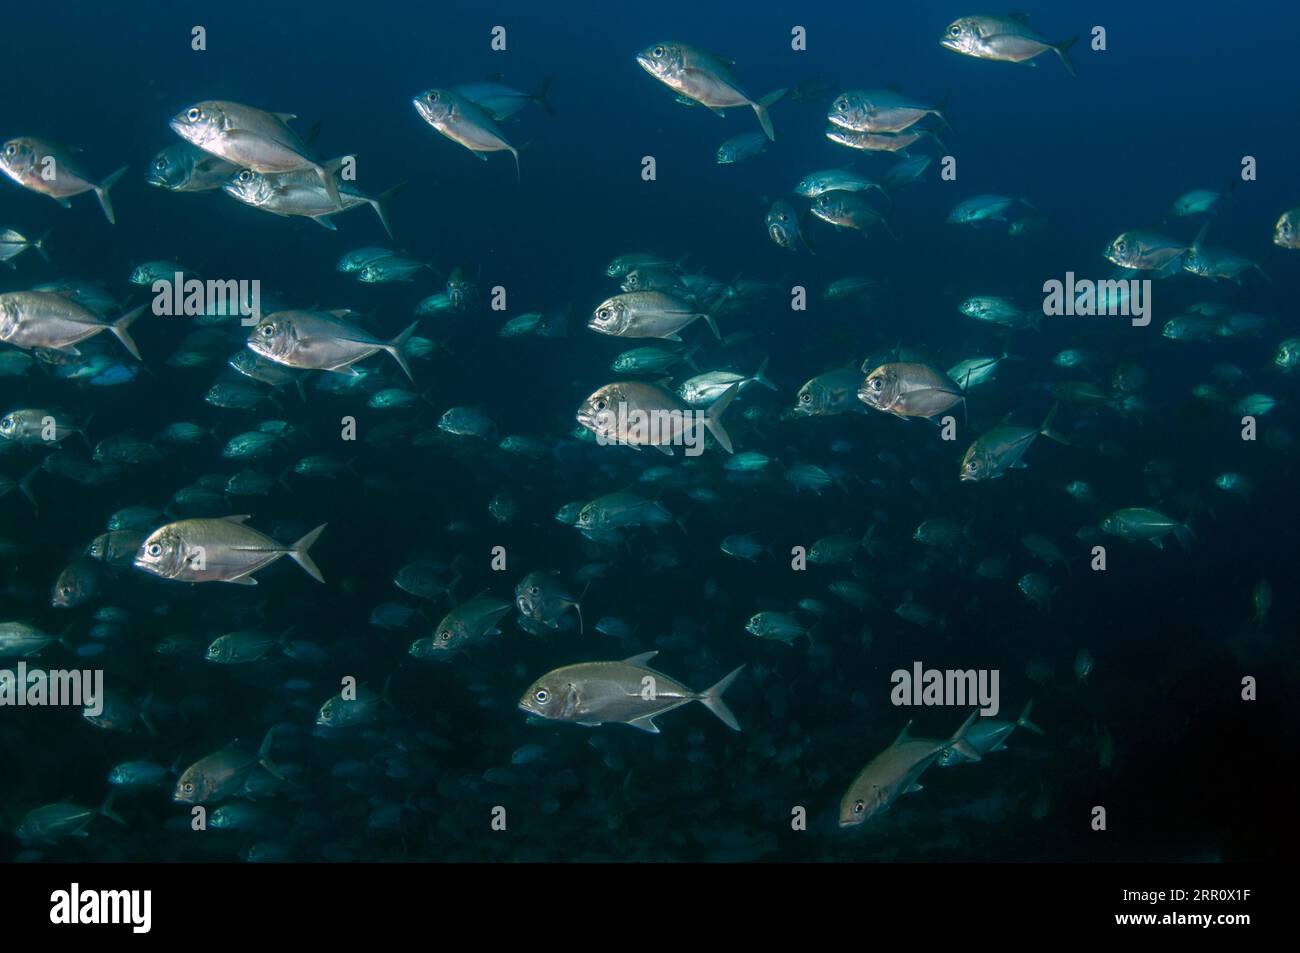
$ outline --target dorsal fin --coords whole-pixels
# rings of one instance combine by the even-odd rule
[[[234,515],[223,517],[220,519],[237,524],[241,524],[245,521],[250,518],[250,514],[245,514],[241,515]]]
[[[643,653],[624,659],[624,663],[643,667],[658,654],[658,651],[652,651]]]
[[[910,719],[904,726],[893,743],[895,745],[899,744],[907,740],[908,734],[912,722]]]

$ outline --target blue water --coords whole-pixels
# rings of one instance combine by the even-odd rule
[[[69,611],[49,607],[49,585],[119,507],[165,501],[204,473],[237,471],[215,448],[175,453],[91,488],[42,473],[36,514],[16,492],[0,500],[0,534],[27,547],[4,566],[3,614],[88,643],[95,608],[125,606],[134,621],[100,656],[109,688],[158,706],[157,730],[98,731],[73,711],[0,709],[0,742],[13,771],[0,796],[5,821],[62,798],[98,805],[112,765],[140,758],[181,768],[237,738],[251,746],[277,724],[276,762],[294,766],[294,784],[258,801],[268,818],[257,832],[195,832],[164,789],[116,798],[127,827],[96,818],[87,837],[34,845],[6,840],[5,856],[24,859],[241,859],[258,843],[289,859],[1021,860],[1250,859],[1270,856],[1282,806],[1269,776],[1295,740],[1295,482],[1296,383],[1271,364],[1279,342],[1296,334],[1297,253],[1270,244],[1273,222],[1299,201],[1300,112],[1292,68],[1299,13],[1290,5],[1055,3],[1028,12],[1050,40],[1080,33],[1073,78],[1049,52],[1031,67],[964,59],[937,45],[943,26],[966,11],[948,4],[284,4],[73,3],[9,10],[0,40],[7,85],[0,132],[71,143],[94,175],[131,167],[113,191],[116,227],[83,195],[67,211],[6,181],[0,185],[0,220],[33,237],[52,227],[49,266],[28,252],[0,277],[3,292],[67,277],[100,282],[133,305],[147,300],[125,280],[140,262],[173,257],[210,276],[260,280],[296,307],[355,308],[390,338],[441,280],[368,287],[333,269],[343,252],[387,239],[368,209],[339,216],[337,233],[208,194],[169,194],[142,181],[150,157],[176,140],[166,120],[196,100],[228,99],[321,122],[320,155],[356,155],[359,186],[372,194],[406,182],[390,211],[397,249],[507,291],[508,310],[424,319],[418,332],[449,349],[413,363],[421,405],[409,433],[428,431],[448,406],[482,407],[499,431],[543,440],[555,453],[530,466],[481,446],[339,445],[339,417],[357,415],[363,436],[382,421],[360,401],[316,392],[250,413],[203,404],[217,367],[180,371],[164,363],[192,326],[148,315],[133,328],[148,372],[123,387],[90,389],[41,373],[0,379],[0,409],[53,405],[93,419],[90,441],[192,419],[228,438],[268,418],[289,419],[310,437],[266,467],[274,473],[308,452],[351,458],[359,476],[231,503],[282,542],[324,521],[321,587],[283,560],[254,588],[168,584],[129,570],[103,576],[95,598]],[[686,330],[703,369],[752,370],[765,355],[780,393],[747,393],[728,419],[737,450],[762,450],[782,465],[752,486],[727,480],[717,447],[697,462],[575,442],[573,412],[625,346],[583,327],[594,305],[618,290],[603,269],[616,254],[657,251],[722,281],[759,276],[781,287],[775,298],[719,321],[723,332],[757,331],[755,341],[724,351],[700,324]],[[889,219],[899,241],[807,224],[817,254],[786,252],[768,240],[762,217],[806,172],[845,164],[877,179],[893,160],[849,153],[822,136],[829,99],[845,89],[890,86],[933,103],[950,94],[944,146],[958,173],[899,192]],[[1155,283],[1155,320],[1144,330],[1113,319],[1047,318],[1039,332],[1000,333],[957,314],[966,295],[1005,294],[1036,308],[1044,280],[1110,274],[1100,250],[1124,229],[1158,227],[1190,243],[1200,220],[1162,221],[1173,198],[1193,188],[1225,189],[1236,180],[1210,235],[1266,271],[1239,286],[1180,276]],[[911,717],[920,736],[949,736],[966,710],[900,710],[889,704],[889,672],[912,665],[1000,669],[1004,718],[1032,697],[1042,738],[1022,732],[983,764],[939,771],[865,830],[839,831],[834,814],[847,784]],[[857,413],[817,420],[781,419],[804,380],[899,345],[934,355],[937,366],[1007,348],[1019,358],[970,398],[955,448],[925,423]],[[700,690],[743,662],[748,668],[727,696],[745,731],[735,736],[698,705],[663,716],[657,737],[619,726],[530,725],[515,702],[549,668],[657,649],[656,667]],[[581,598],[587,630],[529,636],[507,615],[499,639],[446,663],[417,663],[406,652],[451,606],[404,596],[391,577],[415,557],[464,562],[461,600],[485,591],[508,601],[525,572],[559,570],[575,596],[583,563],[610,564]],[[636,50],[672,38],[730,57],[749,95],[819,79],[828,92],[771,108],[777,138],[765,154],[731,167],[713,161],[724,138],[759,128],[751,111],[685,108],[635,63]],[[1043,419],[1060,380],[1100,382],[1126,362],[1146,371],[1144,417],[1063,403],[1058,422],[1073,446],[1037,442],[1025,470],[973,487],[955,479],[962,448],[1009,413],[1024,424]],[[482,162],[423,123],[410,104],[418,91],[496,76],[525,91],[553,76],[554,118],[530,106],[507,128],[521,150],[521,183],[506,152]],[[325,653],[317,665],[282,658],[230,668],[156,656],[159,638],[293,625]],[[599,551],[552,517],[561,504],[630,487],[660,500],[682,524]],[[1123,506],[1150,506],[1195,525],[1192,549],[1108,540],[1110,569],[1092,573],[1076,530]],[[985,191],[1030,199],[1049,224],[1031,240],[943,223],[955,202]],[[312,735],[314,712],[347,675],[390,693],[398,715],[335,737]],[[1163,321],[1204,299],[1270,318],[1261,337],[1201,344],[1161,338]],[[1220,361],[1281,402],[1247,444],[1235,414],[1191,397]],[[812,596],[836,606],[808,642],[786,646],[747,635],[746,618]],[[789,547],[877,524],[883,544],[850,566],[789,571]],[[568,306],[573,316],[567,338],[502,340],[496,332],[508,316]],[[839,465],[855,477],[818,495],[793,492],[779,469],[797,461]],[[851,273],[888,283],[871,309],[822,304],[820,288]],[[971,524],[972,543],[946,555],[912,542],[915,525],[934,516]],[[371,608],[389,599],[422,606],[428,617],[401,634],[368,626]],[[749,565],[720,553],[719,540],[751,532],[778,555]],[[1072,560],[1044,568],[1018,542],[1027,531],[1049,534]],[[1045,612],[1016,591],[1016,578],[1044,570],[1058,591]],[[1088,347],[1104,356],[1098,371],[1064,373],[1050,359],[1065,347]],[[946,617],[944,629],[913,627],[892,612],[909,595]],[[825,585],[852,576],[873,594],[863,612],[838,604]],[[1222,494],[1211,481],[1223,471],[1244,471],[1259,485],[1248,501]],[[1251,587],[1269,579],[1275,602],[1264,624],[1252,623]],[[503,491],[520,501],[513,524],[496,525],[486,503]],[[984,556],[1007,556],[1007,578],[981,583],[972,570]],[[595,619],[614,614],[636,627],[623,641],[593,632]],[[1097,487],[1096,506],[1074,504],[1060,487],[1079,478]],[[43,456],[23,450],[0,463],[15,480]],[[680,484],[637,484],[642,470],[666,464]],[[1085,687],[1070,670],[1083,647],[1098,661]],[[504,768],[523,744],[546,746],[538,763]],[[807,286],[811,309],[791,312],[786,288]],[[1024,675],[1037,658],[1055,670],[1045,686]],[[1111,816],[1105,836],[1088,829],[1094,805]],[[495,805],[509,810],[508,834],[488,828]],[[1246,676],[1260,679],[1260,701],[1239,700]],[[792,26],[807,27],[808,50],[791,51]],[[807,808],[808,831],[790,830],[792,807]],[[506,572],[488,566],[495,545],[510,553]],[[691,486],[717,491],[714,505],[688,499]],[[1240,181],[1242,157],[1257,159],[1257,180]],[[206,28],[207,51],[189,49],[194,25]],[[507,51],[489,48],[494,25],[506,27]],[[1106,51],[1087,48],[1095,25],[1106,28]]]

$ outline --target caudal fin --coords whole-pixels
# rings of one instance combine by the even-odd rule
[[[704,425],[724,449],[729,453],[733,453],[733,446],[729,436],[722,424],[722,415],[734,398],[739,389],[739,383],[733,383],[715,402],[706,409],[704,419]]]
[[[734,714],[722,699],[722,695],[746,666],[742,664],[704,692],[700,698],[701,703],[733,730],[738,732],[742,730]]]
[[[976,761],[981,760],[981,755],[965,738],[969,729],[980,715],[978,709],[973,711],[964,723],[944,746],[955,750],[969,760]]]
[[[1027,702],[1016,723],[1019,727],[1024,728],[1040,735],[1044,734],[1043,729],[1028,719],[1033,705],[1032,699]]]
[[[271,748],[276,728],[272,726],[266,734],[259,748],[257,756],[259,765],[282,782],[287,780],[277,764],[272,761],[270,757]]]
[[[773,105],[785,95],[787,89],[783,88],[774,91],[761,98],[758,102],[751,103],[753,108],[764,132],[770,140],[775,141],[774,129],[767,109]]]
[[[129,326],[146,310],[147,305],[141,305],[112,323],[109,328],[126,349],[138,360],[142,360],[141,353],[128,331]]]
[[[415,382],[404,351],[404,348],[409,338],[418,325],[418,321],[413,323],[385,346],[385,350],[397,361],[410,380]]]
[[[50,258],[44,246],[45,243],[52,233],[53,229],[47,229],[41,236],[32,243],[32,247],[38,252],[47,264],[50,263]]]
[[[1071,47],[1078,41],[1079,36],[1075,35],[1054,45],[1053,48],[1061,60],[1061,61],[1071,76],[1077,76],[1076,72],[1068,52]]]
[[[531,98],[551,117],[555,117],[557,114],[554,106],[549,97],[550,90],[553,82],[554,76],[548,76],[543,81],[536,93],[532,94]]]
[[[295,542],[287,554],[296,562],[310,575],[319,582],[324,583],[323,575],[308,553],[309,549],[316,541],[328,524],[322,524]]]
[[[751,379],[756,382],[776,392],[777,388],[766,376],[766,372],[769,362],[769,358],[765,357],[760,366]]]
[[[110,819],[123,826],[127,826],[127,822],[112,809],[112,804],[116,796],[117,791],[110,791],[110,792],[98,809],[97,813]]]
[[[115,217],[109,194],[111,188],[129,168],[124,166],[110,175],[93,188],[109,223],[115,225]]]
[[[388,202],[405,187],[406,183],[402,182],[386,191],[376,198],[368,200],[370,204],[378,216],[390,239],[394,239],[387,212]]]

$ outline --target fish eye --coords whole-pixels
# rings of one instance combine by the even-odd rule
[[[442,630],[438,635],[439,641],[446,642],[450,641],[452,634],[450,630]]]
[[[854,802],[853,810],[855,814],[860,814],[864,812],[865,808],[865,802],[860,799]]]
[[[271,324],[262,325],[261,332],[264,337],[272,337],[275,332],[275,326]]]
[[[836,102],[836,109],[842,112],[847,110],[848,104],[846,100],[841,99]]]
[[[604,411],[607,406],[607,402],[603,399],[598,399],[594,405],[597,411]]]
[[[249,170],[245,169],[239,173],[238,180],[243,183],[247,183],[251,181],[253,177],[253,173]]]
[[[186,114],[186,118],[191,122],[198,122],[202,115],[202,111],[197,107],[191,107]]]
[[[540,587],[534,585],[530,587],[529,591],[531,595],[536,596],[540,594]]]
[[[7,144],[4,151],[6,156],[12,157],[12,156],[16,155],[17,150],[16,146],[12,144]]]
[[[1124,253],[1128,244],[1124,240],[1120,240],[1115,243],[1115,250],[1119,253]]]
[[[182,790],[187,793],[191,793],[194,789],[194,786],[192,782],[185,782],[182,786]]]
[[[156,543],[152,543],[147,548],[147,554],[153,557],[157,557],[161,555],[162,548],[160,544]]]
[[[544,689],[540,689],[535,692],[534,697],[538,703],[545,704],[549,698],[549,692]]]
[[[154,161],[154,168],[160,171],[164,170],[166,167],[166,163],[164,159],[159,158]]]
[[[664,56],[666,51],[663,46],[656,46],[653,51],[653,57],[660,58]]]
[[[949,29],[950,36],[956,37],[961,34],[961,28],[957,24],[953,24]]]
[[[811,393],[804,393],[798,396],[801,402],[807,403],[811,402],[812,398]]]
[[[869,383],[870,388],[874,391],[879,391],[883,385],[881,378],[873,378]]]
[[[611,312],[609,308],[600,308],[597,313],[597,317],[604,320],[608,320],[611,316]]]

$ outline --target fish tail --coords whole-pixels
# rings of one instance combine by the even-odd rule
[[[722,339],[719,328],[713,315],[709,313],[702,313],[699,317],[703,317],[706,322],[714,334],[716,339],[721,341]]]
[[[549,97],[550,90],[555,76],[548,76],[542,82],[536,93],[532,94],[531,98],[551,117],[555,117],[557,113],[555,108]]]
[[[41,236],[32,243],[32,247],[40,254],[47,264],[50,263],[50,258],[44,246],[45,241],[52,235],[53,228],[46,230]]]
[[[722,695],[746,666],[742,664],[704,692],[699,698],[702,704],[733,730],[738,732],[742,730],[734,714],[722,699]]]
[[[406,183],[402,182],[386,191],[376,198],[369,200],[372,207],[375,211],[387,233],[390,239],[395,239],[389,221],[387,211],[388,204],[394,196],[404,188]]]
[[[766,372],[769,362],[769,358],[765,357],[757,370],[751,379],[756,382],[776,392],[777,388],[766,376]]]
[[[775,141],[774,129],[767,109],[784,96],[787,90],[783,88],[772,92],[751,104],[762,128],[769,140]]]
[[[38,464],[18,481],[18,488],[31,503],[35,511],[39,511],[37,501],[32,486],[32,481],[38,472],[42,470],[41,464]]]
[[[521,185],[521,173],[519,155],[519,150],[511,147],[510,151],[513,157],[516,168],[516,179],[517,185]]]
[[[949,104],[951,97],[951,89],[947,89],[940,103],[934,108],[933,114],[947,131],[951,132],[952,128],[944,114]]]
[[[1032,699],[1027,702],[1016,722],[1019,727],[1027,729],[1042,736],[1044,733],[1043,729],[1029,720],[1029,716],[1032,709]]]
[[[117,793],[116,791],[110,791],[98,809],[96,813],[104,816],[123,826],[127,826],[127,822],[111,808]]]
[[[414,379],[405,354],[403,350],[409,338],[418,325],[418,320],[409,325],[406,329],[384,346],[386,351],[397,361],[410,380],[414,383]]]
[[[968,759],[974,761],[982,760],[980,754],[965,738],[968,731],[980,714],[977,708],[967,719],[953,736],[944,746],[956,751]]]
[[[129,326],[146,310],[147,305],[141,305],[110,324],[110,329],[124,347],[138,360],[142,360],[141,353],[128,331]]]
[[[1190,520],[1180,524],[1175,524],[1173,530],[1173,534],[1184,550],[1189,550],[1191,542],[1195,539],[1195,535],[1191,529]]]
[[[328,524],[322,524],[295,542],[287,554],[296,562],[310,575],[319,582],[324,583],[323,575],[308,553],[309,548],[315,543]]]
[[[728,453],[733,453],[733,446],[729,435],[722,424],[722,416],[740,388],[738,384],[734,383],[705,411],[704,422],[705,426],[718,442]]]
[[[1049,411],[1039,431],[1040,434],[1064,445],[1070,445],[1068,440],[1064,436],[1052,429],[1052,423],[1060,404],[1055,402]]]
[[[1071,47],[1078,41],[1079,35],[1074,35],[1053,45],[1054,50],[1071,76],[1077,76],[1074,66],[1068,52]]]
[[[257,755],[257,763],[273,776],[282,781],[288,780],[277,765],[271,760],[270,754],[276,727],[272,726],[267,732],[259,748]]]
[[[115,224],[115,216],[109,195],[109,191],[127,170],[128,166],[123,166],[96,185],[92,187],[110,224]]]

